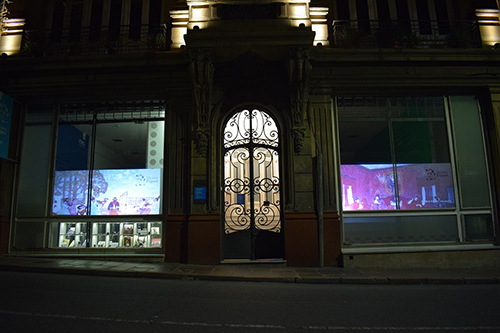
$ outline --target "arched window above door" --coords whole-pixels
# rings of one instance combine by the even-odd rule
[[[266,112],[255,109],[251,110],[246,109],[236,113],[228,120],[224,129],[223,137],[224,143],[224,148],[228,148],[240,145],[248,144],[251,141],[255,144],[265,145],[274,147],[278,147],[279,141],[278,129],[276,123],[272,117],[268,114]]]

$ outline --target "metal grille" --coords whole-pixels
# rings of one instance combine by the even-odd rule
[[[278,139],[278,129],[273,119],[267,113],[257,110],[245,110],[236,114],[227,122],[224,133],[224,147],[227,148],[224,155],[224,181],[225,233],[228,234],[249,229],[270,231],[278,233],[281,231],[280,185]]]
[[[391,119],[410,119],[443,120],[444,116],[444,101],[443,97],[384,97],[362,96],[342,96],[337,98],[337,102],[339,117],[342,121],[377,120],[386,120],[389,115]]]
[[[161,100],[152,100],[150,101],[128,101],[110,102],[65,104],[61,105],[59,118],[61,122],[91,122],[95,113],[97,120],[102,121],[138,120],[148,120],[161,119],[165,117],[165,102]]]

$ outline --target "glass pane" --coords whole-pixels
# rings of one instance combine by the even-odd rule
[[[20,165],[20,172],[18,194],[18,209],[17,211],[19,216],[45,216],[47,208],[47,195],[48,177],[51,137],[51,125],[35,126],[25,126]]]
[[[52,200],[52,215],[87,215],[87,201],[89,181],[90,152],[92,125],[60,125],[58,129],[58,133],[56,159],[56,167],[54,179],[54,190]]]
[[[341,166],[343,210],[374,210],[389,209],[394,206],[395,187],[391,154],[388,115],[388,108],[385,99],[370,99],[354,97],[356,98],[343,98],[339,100],[339,122]]]
[[[164,135],[164,121],[148,122],[138,121],[131,122],[98,124],[96,132],[96,142],[94,156],[94,169],[92,173],[92,193],[90,209],[92,215],[144,215],[161,214],[160,200],[162,188],[163,151]]]
[[[238,148],[227,151],[224,157],[224,196],[225,218],[225,225],[224,230],[226,234],[248,229],[250,228],[250,168],[250,155],[247,148]]]
[[[279,165],[279,159],[278,152],[273,149],[262,147],[256,147],[253,153],[253,166],[254,200],[255,228],[275,232],[280,232],[281,225],[280,224],[281,219],[280,206]]]
[[[490,197],[485,155],[480,116],[477,101],[472,97],[461,97],[450,97],[451,114],[455,136],[456,156],[461,198],[461,204],[463,208],[484,207],[490,207]]]
[[[443,97],[429,98],[403,98],[391,99],[391,115],[394,145],[394,151],[397,168],[399,203],[400,209],[408,209],[451,208],[455,207],[454,189],[444,108]]]
[[[491,215],[489,214],[487,215],[464,215],[465,237],[465,241],[492,241],[495,239],[494,234],[493,220]]]
[[[369,244],[392,243],[446,242],[454,242],[458,241],[458,237],[457,220],[455,216],[406,216],[402,217],[352,217],[344,218],[344,224],[345,242],[348,244]]]
[[[24,249],[43,248],[44,246],[45,227],[45,223],[41,222],[17,222],[15,226],[14,248],[19,249]]]

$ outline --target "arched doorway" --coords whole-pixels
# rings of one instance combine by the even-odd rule
[[[280,141],[278,127],[275,120],[267,113],[255,108],[249,108],[238,111],[227,120],[224,127],[223,140],[222,196],[223,208],[223,259],[246,259],[251,260],[260,259],[283,258],[282,213],[281,204],[280,159]]]

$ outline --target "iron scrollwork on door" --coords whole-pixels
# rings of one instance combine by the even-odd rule
[[[265,112],[255,109],[241,111],[232,116],[226,124],[224,132],[224,199],[225,221],[224,233],[228,234],[248,229],[263,230],[279,233],[281,229],[280,187],[279,166],[279,133],[274,119]]]

